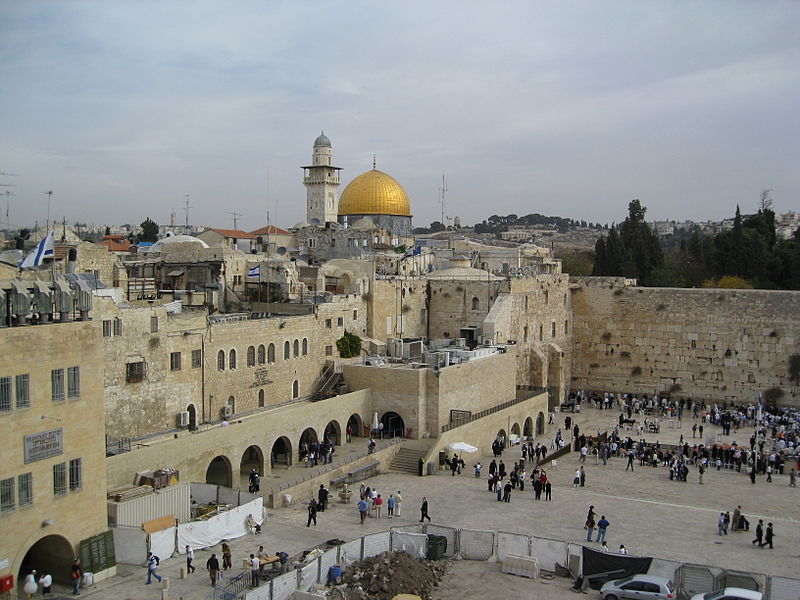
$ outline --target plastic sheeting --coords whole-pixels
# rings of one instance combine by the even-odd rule
[[[374,556],[390,550],[390,532],[388,531],[364,536],[364,541],[363,558]]]
[[[328,571],[330,567],[338,563],[338,548],[334,548],[326,551],[319,557],[320,565],[320,583],[327,583]]]
[[[162,561],[171,557],[175,551],[175,539],[176,527],[170,527],[170,528],[151,533],[149,539],[150,552],[159,557]]]
[[[768,598],[771,600],[796,600],[798,594],[797,590],[800,589],[800,580],[791,578],[776,576],[770,576],[768,583]]]
[[[313,560],[299,569],[299,578],[298,589],[301,591],[308,591],[317,581],[319,569],[319,558]]]
[[[504,561],[509,554],[525,557],[530,556],[529,551],[529,545],[530,537],[523,535],[504,532],[498,532],[497,537],[497,560]]]
[[[675,582],[676,576],[676,570],[680,567],[682,563],[675,561],[671,561],[660,559],[656,559],[654,558],[648,571],[647,574],[662,577],[666,577]]]
[[[273,579],[271,583],[272,589],[272,593],[271,600],[285,600],[290,597],[293,592],[297,589],[297,577],[294,572],[290,572]]]
[[[454,528],[450,527],[435,525],[428,525],[426,531],[427,535],[437,535],[444,536],[447,540],[447,547],[445,551],[444,556],[449,558],[454,556],[458,553],[457,540],[457,536],[458,530]]]
[[[246,523],[247,516],[252,514],[258,524],[263,522],[262,514],[263,500],[260,496],[249,503],[221,513],[204,521],[199,521],[178,525],[178,551],[183,553],[186,544],[190,545],[195,549],[207,548],[215,545],[225,539],[234,539],[249,533]]]
[[[361,551],[362,539],[360,538],[346,543],[340,546],[339,561],[348,565],[354,562],[361,560]]]
[[[488,560],[492,555],[494,550],[495,532],[484,530],[460,529],[460,553],[462,557],[467,560]]]
[[[265,585],[250,591],[245,596],[246,600],[271,600],[271,593],[269,585]]]
[[[391,546],[393,551],[404,551],[415,558],[422,559],[426,557],[427,553],[427,546],[428,538],[426,534],[405,532],[403,531],[392,531],[391,536]]]
[[[563,566],[566,566],[568,544],[563,541],[533,537],[531,540],[531,550],[530,555],[537,558],[541,570],[553,572],[555,569],[555,564],[558,563]]]
[[[116,527],[113,530],[115,554],[117,563],[140,565],[145,564],[147,552],[147,535],[140,527],[136,528]]]

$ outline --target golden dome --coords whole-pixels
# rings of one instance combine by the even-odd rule
[[[407,194],[399,183],[389,175],[378,170],[373,169],[358,176],[345,188],[340,197],[338,215],[384,215],[411,216],[410,205]]]

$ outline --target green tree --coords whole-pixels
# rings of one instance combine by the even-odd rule
[[[662,265],[663,261],[663,255],[657,235],[645,221],[646,208],[642,206],[639,200],[635,199],[629,203],[629,213],[625,220],[620,227],[620,235],[623,245],[629,254],[634,266],[634,272],[631,276],[637,278],[646,284],[653,269]]]
[[[361,351],[362,341],[360,337],[352,333],[346,331],[343,335],[336,343],[337,348],[342,358],[352,358],[358,356]]]
[[[154,242],[158,240],[159,225],[148,217],[140,225],[142,232],[139,237],[139,241],[148,242]]]

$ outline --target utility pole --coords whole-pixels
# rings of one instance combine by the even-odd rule
[[[48,196],[47,218],[47,222],[46,226],[48,233],[50,230],[50,212],[51,200],[53,193],[52,189],[44,193]]]
[[[445,206],[447,187],[447,182],[446,177],[443,171],[442,178],[442,184],[439,190],[440,194],[441,214],[441,222],[446,228]]]
[[[16,195],[12,192],[8,190],[3,192],[6,196],[7,203],[6,209],[6,213],[7,231],[11,232],[10,231],[11,227],[10,222],[10,197]]]

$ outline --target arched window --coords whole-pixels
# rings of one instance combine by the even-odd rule
[[[225,353],[222,349],[218,353],[218,370],[220,371],[224,371],[225,369]]]
[[[294,380],[292,384],[292,398],[298,398],[299,396],[299,382],[298,380]]]
[[[262,409],[265,405],[265,397],[264,390],[260,389],[258,393],[258,407]]]
[[[275,363],[275,345],[271,342],[268,347],[267,355],[268,361],[270,364]]]
[[[290,358],[291,352],[291,346],[289,341],[284,342],[284,359],[287,360]]]
[[[234,370],[232,369],[236,369],[236,353],[235,349],[231,349],[229,353],[229,369]]]
[[[294,357],[296,358],[300,355],[300,351],[299,340],[295,339],[293,345]]]
[[[262,343],[262,345],[259,345],[257,353],[258,359],[258,364],[261,365],[265,364],[266,359],[265,356],[265,347]]]
[[[247,366],[250,367],[255,366],[256,362],[255,351],[255,346],[249,346],[247,352]]]
[[[228,405],[231,409],[231,413],[234,414],[236,413],[235,404],[235,400],[234,396],[230,396],[228,400]]]
[[[303,356],[307,356],[308,354],[308,341],[305,337],[302,341],[302,352]]]
[[[477,297],[473,297],[472,300],[472,310],[479,310],[479,300]]]

